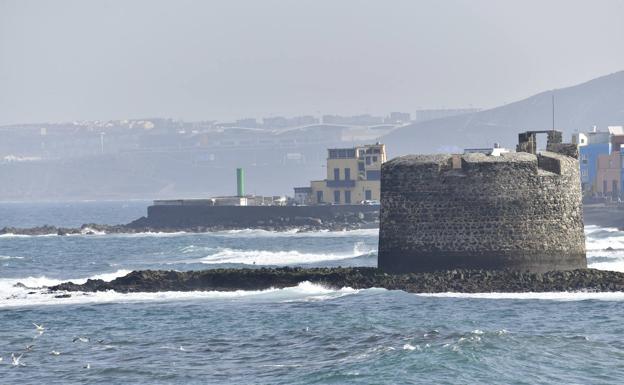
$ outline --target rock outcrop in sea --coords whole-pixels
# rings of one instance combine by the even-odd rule
[[[88,280],[85,284],[63,283],[49,288],[50,292],[62,295],[62,292],[92,292],[113,290],[121,293],[171,291],[216,291],[259,290],[292,287],[306,281],[332,288],[350,287],[355,289],[382,288],[390,290],[401,290],[412,293],[429,293],[452,292],[472,293],[485,292],[541,292],[586,291],[598,292],[611,291],[624,291],[624,273],[591,269],[582,269],[541,273],[534,273],[504,270],[498,271],[474,270],[456,270],[401,274],[388,274],[376,268],[355,267],[351,268],[283,268],[237,269],[220,269],[182,272],[153,270],[135,271],[108,282],[101,280]]]

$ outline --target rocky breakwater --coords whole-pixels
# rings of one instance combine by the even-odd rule
[[[353,230],[367,228],[375,228],[379,227],[378,212],[371,213],[353,213],[337,216],[331,220],[324,220],[313,217],[284,217],[276,219],[238,225],[231,223],[208,225],[190,225],[186,224],[172,225],[165,225],[151,222],[145,216],[127,224],[117,225],[108,225],[91,223],[72,228],[46,225],[28,228],[6,227],[0,229],[0,235],[24,235],[31,236],[54,235],[88,235],[160,232],[166,233],[179,232],[197,233],[233,230],[252,228],[270,231],[291,231],[295,230],[303,232],[327,230],[334,231]]]
[[[88,280],[85,284],[64,283],[49,288],[50,293],[66,297],[68,292],[92,292],[113,290],[121,293],[171,291],[214,291],[259,290],[292,287],[306,281],[333,288],[351,287],[355,289],[380,288],[417,293],[461,292],[466,293],[491,292],[541,292],[586,291],[598,292],[609,291],[624,291],[624,273],[591,269],[583,269],[534,273],[514,271],[456,270],[400,274],[387,274],[376,268],[283,268],[237,269],[220,269],[182,272],[172,271],[134,271],[125,276],[108,282],[101,280]]]

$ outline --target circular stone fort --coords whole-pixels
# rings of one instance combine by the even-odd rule
[[[490,153],[467,153],[460,155],[409,155],[390,160],[382,165],[379,253],[379,268],[387,272],[400,273],[457,269],[461,268],[495,270],[506,269],[538,272],[586,268],[585,244],[577,146],[561,142],[562,134],[558,131],[544,131],[548,136],[547,151],[536,152],[536,130],[519,134],[520,140],[516,152],[501,152],[495,149]]]

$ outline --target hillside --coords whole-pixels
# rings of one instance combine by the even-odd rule
[[[567,142],[573,132],[590,129],[594,124],[600,127],[624,124],[624,71],[605,76],[574,86],[541,93],[520,101],[495,108],[474,113],[418,123],[403,127],[383,137],[382,141],[387,144],[390,157],[419,152],[424,153],[457,151],[468,147],[487,147],[497,142],[506,147],[515,148],[517,133],[521,131],[551,129],[552,123],[551,94],[555,94],[555,126],[564,132],[564,137]]]

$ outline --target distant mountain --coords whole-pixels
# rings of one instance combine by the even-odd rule
[[[391,157],[412,153],[453,152],[467,148],[492,146],[495,141],[505,147],[515,148],[518,132],[529,130],[543,130],[552,128],[552,108],[551,95],[555,95],[555,128],[564,131],[565,141],[569,141],[573,132],[587,130],[594,125],[604,128],[609,125],[624,125],[624,70],[574,86],[541,93],[520,101],[488,110],[413,124],[400,128],[381,138],[386,145]]]

